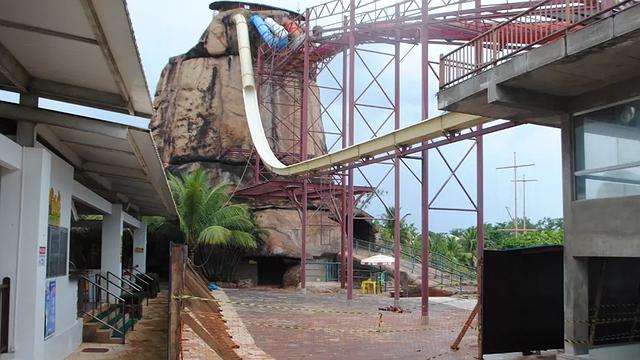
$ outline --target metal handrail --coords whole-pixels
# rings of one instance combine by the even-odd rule
[[[130,286],[136,291],[142,291],[142,287],[128,280],[118,276],[110,271],[107,271],[107,278],[110,276],[112,276],[121,281],[121,283],[124,282],[128,284]]]
[[[440,63],[440,88],[444,88],[463,80],[472,75],[480,73],[490,67],[503,62],[517,54],[554,39],[563,34],[567,34],[576,27],[586,25],[594,20],[598,21],[603,20],[600,16],[609,13],[615,15],[614,9],[621,8],[630,3],[634,6],[638,5],[638,0],[624,0],[606,7],[598,0],[543,0],[534,6],[512,17],[508,20],[481,34],[445,55],[441,56]],[[546,26],[533,32],[527,31],[527,25],[542,24]],[[489,50],[490,60],[484,61],[485,50]],[[585,14],[576,14],[575,9],[585,11]],[[450,67],[446,64],[463,64],[464,68],[454,65]],[[503,56],[499,54],[509,49]],[[513,29],[507,29],[511,25]]]
[[[143,272],[137,269],[137,267],[133,267],[126,270],[133,270],[134,275],[135,277],[135,273],[137,273],[145,277],[149,280],[153,282],[154,280],[154,278]],[[143,280],[140,281],[142,281],[146,284],[149,285],[151,285],[150,284]]]
[[[107,322],[90,313],[83,310],[81,310],[81,315],[86,315],[95,320],[106,326],[114,331],[115,331],[121,334],[123,338],[123,344],[124,342],[124,336],[126,332],[126,330],[121,330],[111,325]]]
[[[107,282],[107,289],[109,288],[109,284],[113,284],[114,285],[119,289],[133,296],[134,294],[132,291],[121,286],[116,283],[103,275],[98,273],[99,274],[95,274],[95,277],[98,278],[105,279]],[[97,280],[96,279],[96,283],[101,284],[101,282]]]
[[[466,273],[471,276],[475,277],[475,268],[467,265],[462,264],[444,255],[433,251],[429,254],[432,255],[430,262],[434,257],[451,266],[463,270],[457,271],[464,274]],[[393,252],[393,248],[389,246],[377,244],[372,242],[355,239],[354,242],[357,246],[367,242],[368,245],[373,245],[373,251],[382,250]],[[403,250],[400,250],[401,255],[412,260],[414,260],[421,263],[422,261],[421,257],[407,252]]]
[[[440,271],[443,271],[451,275],[465,278],[467,280],[475,281],[476,277],[475,268],[462,264],[442,254],[432,251],[429,260],[429,265]],[[361,247],[368,249],[370,251],[378,252],[380,250],[384,250],[381,252],[389,251],[390,253],[394,253],[394,249],[390,247],[358,239],[354,239],[354,244],[356,248]],[[408,258],[414,263],[421,263],[421,257],[418,255],[411,254],[401,250],[401,256]],[[363,242],[367,244],[366,246],[362,246]]]
[[[103,324],[122,335],[122,343],[124,344],[126,340],[126,332],[125,319],[126,315],[125,308],[125,302],[123,298],[110,291],[99,284],[90,280],[87,276],[80,276],[80,278],[86,281],[94,287],[94,297],[96,297],[97,301],[100,302],[100,293],[95,290],[99,289],[107,293],[107,300],[109,294],[113,296],[113,298],[121,302],[121,311],[123,323],[122,330],[118,329],[104,321],[100,319],[92,313],[89,313],[83,309],[79,312],[84,315],[87,315]],[[92,311],[95,311],[95,305],[94,307]],[[99,294],[98,296],[95,294]]]
[[[142,287],[138,285],[123,277],[120,277],[113,273],[109,271],[107,271],[107,277],[112,276],[121,281],[121,283],[126,283],[136,291],[138,292],[142,292]],[[147,306],[149,304],[150,290],[149,288],[146,298],[146,302]]]
[[[104,279],[107,281],[107,288],[108,290],[109,286],[110,283],[114,285],[119,289],[129,294],[130,295],[130,299],[131,309],[132,311],[135,304],[135,294],[131,291],[119,285],[112,281],[107,277],[103,275],[98,273],[99,274],[95,274],[96,280],[97,278]],[[130,330],[134,330],[134,325],[136,324],[132,324],[132,329]],[[100,280],[95,283],[101,284]],[[124,300],[125,302],[126,304],[126,300]]]

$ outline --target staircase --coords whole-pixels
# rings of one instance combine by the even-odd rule
[[[437,252],[431,252],[429,258],[429,269],[430,283],[431,287],[447,288],[455,291],[461,293],[465,292],[465,288],[476,284],[476,269],[460,263]],[[354,259],[361,260],[377,254],[386,254],[390,256],[394,256],[394,250],[391,246],[382,245],[358,239],[354,239]],[[406,251],[402,249],[401,254],[400,270],[412,281],[421,280],[421,268],[422,264],[421,257]],[[392,272],[394,268],[387,266],[387,270]]]
[[[94,275],[95,279],[90,279],[88,275],[79,277],[79,288],[78,315],[83,318],[83,341],[101,343],[125,343],[127,334],[134,330],[134,326],[142,317],[143,301],[156,296],[152,278],[145,274],[137,274],[130,272],[131,278],[120,277],[108,271],[105,275],[99,273]]]
[[[93,316],[86,316],[83,327],[83,342],[110,343],[123,343],[127,333],[133,330],[137,319],[131,318],[130,313],[123,313],[120,306],[116,305],[106,306],[106,309]]]

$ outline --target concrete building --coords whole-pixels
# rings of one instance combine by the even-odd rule
[[[563,179],[565,234],[564,278],[565,316],[565,358],[636,359],[640,357],[637,316],[640,280],[640,7],[631,2],[602,13],[583,25],[573,26],[569,31],[486,66],[480,71],[470,70],[465,76],[441,78],[441,90],[438,95],[439,107],[444,110],[464,112],[523,123],[531,123],[560,128],[562,141]],[[626,311],[628,315],[615,326],[599,323],[598,319],[615,317],[604,310],[626,305],[633,304]],[[509,50],[488,45],[488,56]],[[492,36],[500,36],[499,29]],[[441,74],[452,69],[441,69]]]
[[[0,359],[63,359],[83,341],[83,318],[79,315],[78,280],[69,261],[69,237],[72,220],[83,214],[102,215],[101,266],[97,271],[122,276],[123,228],[133,231],[133,266],[144,273],[146,258],[146,227],[140,218],[144,215],[175,217],[176,211],[156,149],[149,130],[43,108],[38,103],[44,98],[82,106],[79,111],[98,114],[98,109],[148,118],[153,110],[125,3],[121,1],[44,1],[26,0],[5,5],[0,13],[0,89],[17,94],[18,102],[0,101],[0,279],[11,285],[2,289],[3,296],[8,293],[9,307],[1,315],[3,345]]]

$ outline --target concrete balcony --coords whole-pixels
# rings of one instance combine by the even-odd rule
[[[438,105],[440,109],[503,119],[553,126],[559,126],[569,115],[640,96],[640,6],[632,2],[624,8],[599,21],[528,52],[515,56],[510,60],[458,83],[442,89],[438,94]]]

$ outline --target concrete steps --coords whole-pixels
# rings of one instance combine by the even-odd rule
[[[85,316],[83,327],[83,342],[108,343],[122,343],[122,334],[112,328],[124,331],[128,335],[136,322],[128,313],[122,314],[119,306],[111,305],[97,314],[96,317],[102,321],[99,321],[89,316]]]

